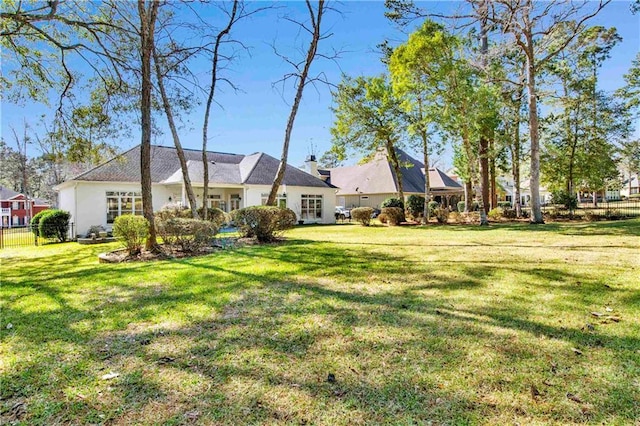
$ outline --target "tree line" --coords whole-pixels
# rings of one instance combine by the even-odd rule
[[[557,200],[572,197],[579,191],[592,193],[596,203],[598,191],[619,186],[621,169],[629,178],[640,171],[640,144],[632,138],[634,121],[638,116],[640,53],[625,76],[625,85],[613,94],[599,89],[599,73],[615,45],[621,41],[616,29],[588,24],[610,1],[589,2],[561,1],[535,2],[531,0],[468,0],[460,13],[445,16],[417,6],[410,0],[387,0],[388,17],[402,26],[420,23],[405,42],[396,46],[381,44],[382,60],[387,66],[387,72],[376,76],[344,77],[334,94],[335,123],[332,129],[333,147],[322,159],[334,166],[354,152],[367,155],[379,148],[386,149],[399,185],[399,198],[403,198],[400,168],[394,149],[408,147],[423,154],[425,169],[429,168],[429,155],[447,146],[452,150],[456,173],[464,182],[466,210],[471,209],[473,197],[478,197],[485,213],[497,206],[497,175],[509,173],[514,183],[514,202],[518,218],[521,214],[520,198],[523,169],[530,176],[531,218],[532,223],[543,223],[540,195],[541,182],[554,192]],[[426,173],[424,218],[428,220],[429,181]]]

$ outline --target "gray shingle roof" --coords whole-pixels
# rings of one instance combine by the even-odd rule
[[[0,200],[6,201],[11,199],[22,194],[6,187],[0,186]],[[34,205],[39,206],[50,206],[50,203],[43,199],[30,197],[30,199],[34,201]]]
[[[209,181],[211,185],[220,184],[254,184],[271,185],[275,176],[280,161],[264,153],[257,153],[245,156],[237,154],[207,152],[207,158],[210,163],[209,168]],[[128,151],[76,177],[72,180],[95,181],[139,182],[141,178],[140,169],[140,147],[136,146]],[[182,174],[176,148],[153,145],[151,149],[151,169],[152,181],[158,183],[182,183]],[[325,187],[330,186],[318,178],[291,166],[287,165],[283,184],[296,186]],[[189,175],[193,183],[202,183],[204,169],[200,150],[184,149]]]
[[[372,160],[364,164],[347,167],[342,167],[330,169],[330,183],[340,188],[337,195],[356,194],[379,194],[394,193],[398,191],[396,178],[392,166],[388,160],[386,151],[379,151]],[[406,166],[401,167],[401,171],[404,193],[423,193],[425,184],[424,173],[424,165],[400,149],[397,150],[399,161]],[[429,172],[430,188],[435,191],[452,190],[463,190],[461,186],[439,169],[431,168]]]

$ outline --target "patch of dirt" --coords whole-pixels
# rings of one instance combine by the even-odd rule
[[[143,250],[138,254],[134,255],[129,255],[126,249],[120,249],[110,252],[98,254],[99,262],[104,263],[142,262],[202,256],[230,248],[234,248],[251,244],[249,239],[226,238],[224,242],[219,243],[212,247],[207,247],[202,250],[195,252],[184,252],[175,248],[164,245],[159,246],[161,250],[158,252]]]

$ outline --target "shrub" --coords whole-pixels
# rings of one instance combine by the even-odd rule
[[[386,214],[382,213],[380,213],[377,218],[382,224],[386,224],[388,222],[388,218]]]
[[[462,215],[460,212],[456,211],[452,211],[449,216],[450,219],[457,223],[462,223],[463,219],[462,220]]]
[[[154,218],[157,218],[161,220],[168,220],[172,218],[192,218],[191,210],[182,206],[178,204],[168,204],[163,207],[160,211],[154,213]]]
[[[415,218],[419,218],[423,216],[424,210],[424,206],[425,198],[418,195],[413,194],[408,197],[407,202],[407,210],[409,214]]]
[[[442,207],[438,207],[434,209],[434,214],[439,224],[440,223],[445,224],[448,222],[449,214],[450,212],[448,208]]]
[[[438,202],[434,201],[430,201],[428,205],[430,217],[434,217],[436,214],[436,210],[440,205]]]
[[[511,202],[509,201],[498,201],[498,206],[496,207],[499,207],[503,209],[507,209],[511,208]]]
[[[130,255],[139,254],[145,241],[149,234],[149,222],[142,216],[138,216],[127,214],[116,217],[114,222],[113,231],[113,236],[125,246]]]
[[[170,218],[165,220],[161,218],[156,218],[155,220],[158,233],[162,238],[165,244],[170,247],[177,248],[184,252],[195,252],[200,251],[204,248],[211,245],[213,239],[218,231],[218,227],[214,222],[190,218],[181,218]]]
[[[499,207],[498,207],[489,211],[487,215],[489,219],[497,221],[503,216],[503,209]]]
[[[360,208],[355,208],[351,210],[351,217],[358,222],[364,226],[369,226],[371,221],[374,210],[370,207],[358,207]]]
[[[225,225],[227,223],[231,221],[229,215],[222,210],[218,208],[207,208],[207,220],[214,223],[218,229]],[[204,207],[199,207],[197,211],[200,217],[203,219]]]
[[[37,236],[39,236],[39,223],[40,221],[44,216],[49,214],[49,213],[53,211],[49,209],[42,211],[38,213],[31,219],[30,224],[32,232]]]
[[[517,217],[517,213],[515,209],[508,208],[504,208],[502,214],[504,218],[510,219],[514,219]]]
[[[382,208],[389,207],[393,207],[400,208],[404,210],[404,202],[398,198],[392,198],[394,197],[384,200],[381,206]]]
[[[41,217],[38,224],[38,235],[47,238],[57,238],[58,242],[63,242],[67,240],[69,228],[70,213],[62,210],[49,210],[49,213]]]
[[[457,208],[460,213],[463,213],[465,209],[465,201],[461,201],[457,203]],[[471,212],[480,210],[479,209],[479,204],[477,201],[473,201],[472,204]]]
[[[101,225],[92,225],[87,232],[86,237],[86,238],[90,238],[92,233],[96,235],[94,236],[98,236],[100,232],[104,232],[105,230],[105,228]]]
[[[399,207],[383,207],[381,215],[385,215],[386,223],[392,226],[398,225],[405,220],[404,214],[404,210]]]
[[[552,196],[552,200],[554,204],[559,204],[564,206],[568,210],[573,210],[577,209],[578,205],[578,199],[575,194],[571,194],[566,191],[562,190],[553,192]]]
[[[463,213],[465,209],[465,201],[459,201],[457,204],[457,211],[461,213]]]
[[[277,239],[285,230],[293,228],[297,220],[296,214],[290,209],[271,206],[255,206],[253,207],[248,207],[233,211],[231,217],[235,222],[241,235],[250,238],[254,237],[261,242],[268,242]]]

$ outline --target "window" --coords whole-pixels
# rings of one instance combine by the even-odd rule
[[[208,207],[211,208],[217,208],[223,210],[221,211],[226,211],[226,205],[225,201],[222,200],[220,195],[214,194],[210,195],[208,195]]]
[[[142,215],[142,200],[140,192],[106,192],[107,206],[107,223],[110,224],[114,223],[115,218],[124,214],[129,214]]]
[[[301,219],[305,220],[313,220],[322,218],[322,211],[323,195],[301,195]]]
[[[20,209],[19,202],[17,201],[13,201],[12,204],[12,209],[16,210]]]
[[[287,206],[287,201],[286,194],[277,194],[276,199],[276,205],[281,208],[286,208]],[[268,193],[262,193],[261,196],[261,205],[266,205],[269,195]]]

